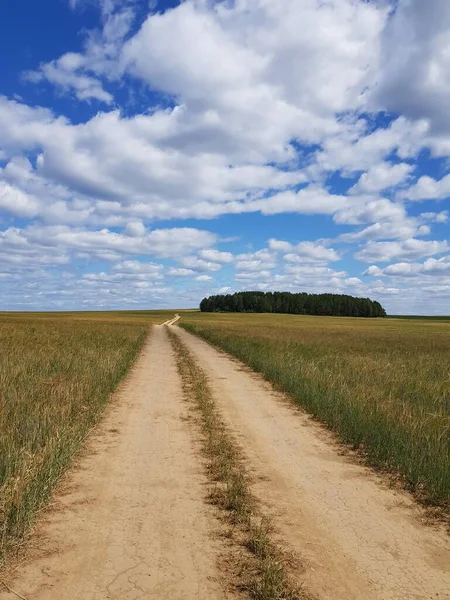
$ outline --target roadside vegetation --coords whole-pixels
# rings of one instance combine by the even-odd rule
[[[256,501],[251,492],[248,474],[233,435],[228,432],[216,406],[204,372],[175,333],[169,329],[169,334],[176,356],[178,366],[186,396],[192,402],[199,416],[204,454],[207,462],[207,472],[212,485],[210,491],[210,500],[227,515],[227,520],[231,528],[230,535],[234,542],[245,548],[245,553],[240,552],[236,570],[238,580],[237,587],[246,592],[249,597],[255,600],[299,600],[302,596],[290,583],[287,575],[282,551],[272,542],[270,523],[259,515]]]
[[[346,318],[244,314],[207,314],[191,312],[183,315],[181,326],[242,360],[254,370],[261,373],[279,389],[287,393],[311,414],[325,423],[338,434],[341,440],[360,450],[369,463],[381,469],[400,474],[404,482],[421,499],[430,504],[450,509],[450,323],[427,320],[366,320]]]
[[[0,313],[0,564],[7,551],[17,548],[29,530],[38,511],[48,499],[53,488],[92,427],[97,422],[113,391],[134,361],[152,322],[162,322],[174,313],[148,313],[137,316],[109,313],[38,314]]]

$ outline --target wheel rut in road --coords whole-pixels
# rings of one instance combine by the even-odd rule
[[[50,507],[44,512],[28,545],[28,558],[15,569],[14,576],[2,576],[10,588],[29,600],[138,600],[148,598],[177,600],[198,599],[221,600],[228,597],[217,568],[218,540],[214,530],[217,524],[211,507],[204,503],[205,484],[202,465],[195,449],[179,377],[166,329],[156,325],[138,360],[89,441],[85,453],[65,478]],[[17,600],[17,595],[0,585],[0,600]]]
[[[389,488],[381,477],[344,455],[330,433],[307,416],[241,363],[178,327],[173,328],[208,376],[211,388],[224,421],[239,442],[255,480],[252,490],[261,502],[263,511],[272,519],[281,543],[302,557],[304,569],[298,573],[299,581],[319,599],[348,600],[450,600],[450,538],[438,527],[425,526],[420,521],[421,511],[407,493]]]

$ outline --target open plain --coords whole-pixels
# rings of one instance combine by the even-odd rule
[[[253,598],[261,600],[288,598],[403,600],[450,598],[450,539],[441,520],[429,521],[424,501],[446,512],[445,484],[432,486],[424,479],[420,488],[398,468],[402,485],[391,486],[389,477],[361,463],[370,440],[357,444],[311,402],[311,389],[321,390],[321,403],[340,400],[339,409],[365,436],[370,426],[346,402],[348,388],[370,418],[390,384],[391,395],[380,426],[409,412],[387,440],[406,427],[416,426],[418,441],[425,426],[429,434],[445,422],[442,391],[447,338],[444,323],[411,322],[378,321],[354,326],[353,320],[263,315],[204,315],[182,311],[178,320],[172,312],[86,321],[18,318],[14,326],[5,318],[3,335],[29,335],[53,336],[28,377],[38,382],[37,368],[47,367],[43,380],[62,382],[41,388],[37,410],[12,402],[3,376],[3,431],[17,432],[18,423],[27,423],[27,436],[16,437],[14,448],[29,447],[28,454],[14,450],[17,456],[27,456],[34,470],[28,481],[47,481],[47,487],[28,513],[27,497],[5,477],[2,483],[2,499],[11,498],[2,532],[6,557],[0,576],[0,599],[53,600],[65,598],[89,600],[159,598]],[[195,390],[205,397],[215,423],[208,446],[235,453],[232,483],[210,468],[214,458],[205,455],[205,437],[192,398]],[[400,366],[400,352],[406,365],[413,340],[417,355],[406,391],[402,386],[401,373],[388,379],[389,370]],[[241,362],[181,328],[180,324],[238,356],[290,395],[284,394]],[[58,441],[69,439],[73,440],[58,471],[49,479]],[[255,365],[256,350],[264,345],[275,369],[267,373],[264,359]],[[104,358],[95,368],[103,372],[103,387],[91,375],[94,350]],[[27,516],[18,530],[10,527],[15,505]],[[290,390],[281,375],[283,368],[304,387]],[[246,580],[250,556],[259,557],[251,585]],[[331,432],[303,411],[299,389],[303,389],[306,409],[331,427]],[[31,446],[31,431],[41,432],[45,422],[50,433]],[[83,409],[96,397],[95,409],[81,427]],[[187,380],[181,365],[180,353],[191,363],[191,380]],[[213,501],[221,491],[236,494],[228,504]],[[70,375],[85,382],[85,388],[65,387]],[[108,397],[138,354],[138,358],[108,404]],[[356,457],[341,445],[342,438],[360,448]],[[270,524],[261,535],[255,536],[256,522]],[[62,352],[70,328],[72,353]],[[369,398],[363,393],[371,376],[374,390]],[[339,366],[341,370],[338,396],[334,378]],[[53,356],[48,348],[59,340],[59,351]],[[63,413],[54,410],[60,403],[71,408]],[[368,450],[367,461],[382,466]],[[98,345],[85,356],[91,339]],[[430,419],[422,405],[430,401]],[[15,461],[23,475],[28,473],[22,463]],[[418,445],[414,458],[419,461],[422,450]],[[250,508],[237,504],[245,496]],[[36,462],[42,452],[48,462]],[[365,379],[356,377],[366,366]],[[404,486],[412,488],[420,504]],[[244,486],[236,492],[236,480]],[[14,373],[19,382],[22,370]]]

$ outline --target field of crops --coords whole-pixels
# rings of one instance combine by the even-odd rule
[[[20,542],[36,515],[88,432],[98,419],[111,393],[133,362],[151,323],[159,323],[173,316],[173,311],[130,313],[38,313],[34,314],[0,313],[0,561],[6,550]]]
[[[286,392],[310,413],[327,424],[346,442],[361,450],[372,465],[399,473],[415,492],[430,503],[449,507],[450,501],[450,323],[445,321],[394,319],[367,320],[363,319],[283,315],[231,314],[204,314],[191,312],[183,314],[181,326],[234,355]]]

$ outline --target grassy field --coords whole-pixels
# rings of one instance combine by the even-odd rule
[[[22,541],[36,514],[48,498],[49,494],[91,428],[95,424],[108,401],[110,395],[133,362],[151,323],[160,323],[173,316],[173,311],[130,313],[0,313],[0,564],[6,552]]]
[[[335,431],[343,441],[361,449],[371,464],[400,474],[418,495],[432,504],[450,507],[450,324],[443,321],[394,319],[362,319],[284,315],[230,314],[209,314],[192,312],[183,314],[181,326],[236,356],[288,394],[300,405]]]

